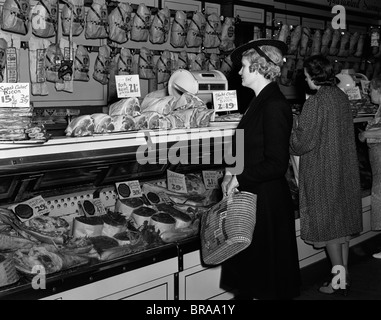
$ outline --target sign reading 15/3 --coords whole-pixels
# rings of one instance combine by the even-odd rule
[[[13,108],[18,107],[30,108],[30,94],[29,83],[4,83],[0,85],[0,107],[11,107]]]

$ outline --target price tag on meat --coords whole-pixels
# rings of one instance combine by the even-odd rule
[[[124,182],[120,183],[116,183],[116,189],[118,193],[120,199],[125,199],[129,198],[140,197],[142,196],[142,192],[141,187],[139,181],[135,180],[133,181]]]
[[[173,191],[180,193],[187,193],[187,189],[186,185],[185,176],[184,174],[179,174],[175,172],[168,170],[167,171],[167,178],[168,190]]]
[[[117,94],[118,98],[139,97],[141,96],[139,75],[117,75],[115,77],[117,90]]]
[[[203,171],[202,174],[203,174],[203,178],[206,189],[216,189],[219,187],[217,173],[216,171]]]
[[[29,83],[2,83],[0,86],[0,107],[23,108],[30,108],[30,90]]]
[[[235,90],[231,90],[229,91],[221,91],[213,92],[213,101],[215,112],[223,112],[239,110],[238,109],[237,95]]]
[[[24,202],[19,203],[8,208],[8,209],[12,210],[21,221],[25,221],[31,219],[31,218],[47,214],[51,213],[50,212],[50,211],[45,200],[41,196],[37,196]]]

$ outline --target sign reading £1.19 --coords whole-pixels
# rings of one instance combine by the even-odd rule
[[[214,108],[215,112],[225,112],[238,110],[237,94],[235,90],[232,90],[228,91],[219,91],[213,92],[213,100]]]
[[[21,108],[30,108],[30,88],[29,83],[2,83],[0,86],[0,107]]]
[[[141,96],[139,75],[116,75],[115,77],[117,90],[117,94],[118,98],[139,97]]]

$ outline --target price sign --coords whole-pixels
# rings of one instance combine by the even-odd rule
[[[168,170],[167,171],[167,186],[168,190],[173,191],[180,193],[187,193],[187,189],[186,185],[185,176],[184,174],[179,174],[175,172]]]
[[[235,90],[232,90],[228,91],[221,91],[213,92],[213,101],[215,112],[223,112],[239,110],[238,109],[237,94]]]
[[[40,196],[38,196],[23,202],[19,203],[8,208],[9,209],[15,212],[18,217],[21,221],[25,221],[31,219],[31,218],[47,214],[51,213],[50,212],[50,211],[45,200]],[[17,211],[17,207],[21,206],[25,208],[29,207],[31,211],[31,213],[28,217],[20,216]]]
[[[23,108],[30,108],[30,88],[29,83],[2,83],[0,86],[0,107]]]
[[[130,181],[126,182],[116,183],[116,189],[118,193],[120,199],[125,199],[129,198],[140,197],[143,195],[139,181],[135,180],[134,181]]]
[[[202,174],[203,174],[203,178],[206,189],[218,189],[219,187],[217,173],[216,171],[203,171]]]
[[[117,93],[118,98],[139,97],[141,96],[139,75],[116,75],[115,77],[116,81]]]
[[[348,89],[345,89],[345,91],[348,96],[349,100],[359,100],[361,99],[361,95],[359,87],[356,86],[356,87]]]

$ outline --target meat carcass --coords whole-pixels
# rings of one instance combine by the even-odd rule
[[[220,50],[225,51],[229,51],[235,49],[235,18],[231,17],[225,17],[225,18],[224,22],[222,26],[221,37]]]
[[[363,34],[360,34],[359,40],[358,40],[356,52],[354,54],[355,57],[361,57],[363,53],[363,49],[366,37],[366,34],[362,33]]]
[[[322,37],[321,54],[324,56],[328,55],[329,53],[330,44],[332,40],[333,32],[333,30],[331,26],[328,26],[325,30]]]
[[[290,54],[292,55],[297,53],[297,50],[301,39],[302,33],[302,27],[301,25],[297,25],[293,30],[291,34],[291,38],[289,47],[288,54]]]
[[[280,31],[278,35],[277,40],[284,41],[282,42],[288,43],[288,38],[290,34],[290,26],[286,24],[282,24]]]
[[[145,47],[140,48],[139,57],[139,74],[140,78],[145,79],[154,79],[156,76],[156,71],[154,63],[154,56],[153,51]]]
[[[205,32],[206,24],[206,19],[203,13],[201,12],[194,12],[193,16],[188,28],[186,40],[186,44],[188,48],[196,47],[200,47],[202,45]]]
[[[205,32],[203,40],[203,46],[206,48],[217,48],[220,46],[221,42],[221,32],[222,30],[221,21],[218,15],[214,13],[213,13],[209,15],[208,15],[206,20],[207,22],[205,30]]]
[[[285,64],[282,66],[280,79],[280,83],[285,86],[290,86],[294,77],[295,67],[295,59],[293,58],[288,57]]]
[[[108,17],[109,31],[109,39],[114,42],[119,43],[124,43],[128,41],[129,34],[131,30],[132,26],[132,18],[131,20],[133,9],[130,4],[120,2],[111,12]]]
[[[349,55],[352,56],[355,54],[357,47],[358,42],[360,37],[360,33],[356,31],[357,32],[352,33],[350,38],[349,49]]]
[[[78,137],[83,136],[88,136],[93,135],[94,131],[94,121],[91,115],[81,115],[83,116],[79,116],[71,121],[65,130],[66,136]]]
[[[301,42],[299,53],[301,56],[305,56],[307,55],[308,43],[311,36],[311,29],[308,27],[303,27],[302,31]]]
[[[339,57],[346,57],[349,55],[349,51],[350,39],[351,35],[350,32],[346,32],[348,31],[344,32],[343,32],[341,37],[340,46],[338,54]]]
[[[341,35],[341,31],[338,29],[334,29],[333,33],[332,40],[329,51],[329,55],[334,56],[338,55],[340,42]]]
[[[311,55],[315,55],[320,54],[321,48],[321,44],[322,38],[321,31],[318,29],[316,29],[313,35],[312,40]]]
[[[128,115],[117,115],[112,117],[111,116],[114,127],[114,130],[115,132],[120,131],[124,132],[125,131],[130,131],[135,130],[135,122],[134,118]]]

